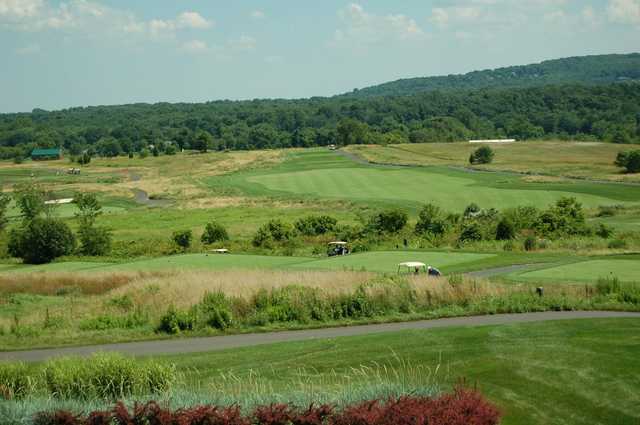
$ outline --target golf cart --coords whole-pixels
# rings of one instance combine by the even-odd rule
[[[397,264],[399,265],[397,270],[398,274],[405,273],[412,273],[418,275],[422,273],[426,274],[430,277],[438,277],[442,276],[440,271],[434,267],[428,266],[421,262],[405,262]]]
[[[346,255],[350,253],[347,242],[341,241],[334,241],[328,243],[328,248],[327,253],[329,257],[336,256],[341,256]]]
[[[416,274],[425,273],[425,275],[428,271],[427,267],[424,263],[420,262],[404,262],[398,264],[398,268],[397,270],[398,274],[405,273],[412,273]]]

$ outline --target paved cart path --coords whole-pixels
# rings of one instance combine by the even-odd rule
[[[313,339],[363,335],[406,330],[419,330],[450,327],[495,325],[573,319],[628,318],[640,318],[640,313],[599,311],[574,311],[572,312],[550,312],[515,314],[506,314],[439,319],[418,321],[306,330],[194,338],[149,341],[76,347],[9,352],[0,352],[0,360],[42,361],[52,357],[72,355],[86,356],[96,352],[115,351],[135,356],[194,353],[220,350],[283,342],[311,340]]]

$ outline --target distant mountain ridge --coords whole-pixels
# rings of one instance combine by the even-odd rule
[[[617,54],[582,56],[550,60],[534,64],[506,67],[489,70],[474,71],[464,74],[402,79],[356,90],[342,95],[350,97],[396,96],[411,95],[424,92],[439,90],[447,90],[493,88],[519,88],[534,87],[555,84],[581,84],[592,85],[612,83],[633,80],[640,81],[640,52],[629,54]]]

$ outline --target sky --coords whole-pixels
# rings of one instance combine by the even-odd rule
[[[400,78],[462,73],[476,70],[531,63],[575,55],[640,52],[640,0],[387,0],[233,0],[0,0],[0,112],[21,112],[39,108],[49,110],[80,106],[152,102],[198,102],[222,99],[291,98],[332,95]]]

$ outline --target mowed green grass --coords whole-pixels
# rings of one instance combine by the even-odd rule
[[[114,265],[102,269],[101,271],[152,271],[172,269],[181,270],[195,270],[240,269],[266,269],[285,268],[292,264],[301,263],[310,261],[310,258],[300,257],[270,256],[250,255],[215,254],[192,254],[163,257]]]
[[[398,263],[406,261],[420,261],[437,267],[446,272],[449,267],[463,268],[467,264],[476,266],[484,261],[496,258],[495,254],[458,253],[410,251],[397,251],[395,252],[370,252],[340,257],[325,258],[274,256],[234,254],[190,254],[170,256],[120,263],[76,262],[78,261],[62,262],[33,266],[17,264],[0,265],[0,272],[113,272],[175,270],[215,270],[238,269],[348,270],[365,270],[375,272],[396,273]]]
[[[398,264],[402,262],[414,261],[421,262],[436,267],[442,271],[446,271],[448,266],[460,265],[491,258],[497,256],[493,254],[456,253],[409,251],[381,251],[379,252],[370,252],[345,256],[333,257],[300,264],[294,264],[292,268],[308,268],[330,270],[364,270],[368,271],[393,273],[397,272]]]
[[[640,422],[640,355],[640,319],[592,319],[477,327],[465,327],[402,332],[278,344],[208,353],[183,355],[170,357],[194,384],[203,384],[218,379],[221,371],[242,377],[251,373],[267,379],[273,391],[286,393],[303,371],[318,377],[346,373],[363,365],[398,364],[398,358],[414,366],[438,367],[437,378],[446,389],[464,378],[468,385],[476,386],[504,411],[503,425],[558,424],[636,424]]]
[[[594,283],[600,278],[608,278],[615,277],[624,282],[640,282],[640,258],[631,259],[601,259],[585,261],[521,273],[515,276],[519,279],[537,281],[551,281],[555,282],[562,281],[583,283]]]
[[[257,195],[285,195],[301,197],[336,199],[409,207],[414,209],[421,204],[434,203],[449,211],[459,211],[472,202],[487,208],[492,207],[501,209],[522,205],[544,206],[551,204],[561,197],[574,196],[587,207],[640,202],[640,187],[567,180],[556,182],[527,182],[521,175],[493,172],[471,172],[442,167],[388,167],[361,165],[334,152],[311,150],[291,154],[286,162],[270,170],[236,174],[230,178],[223,178],[213,185],[224,182],[242,189],[245,193]]]

